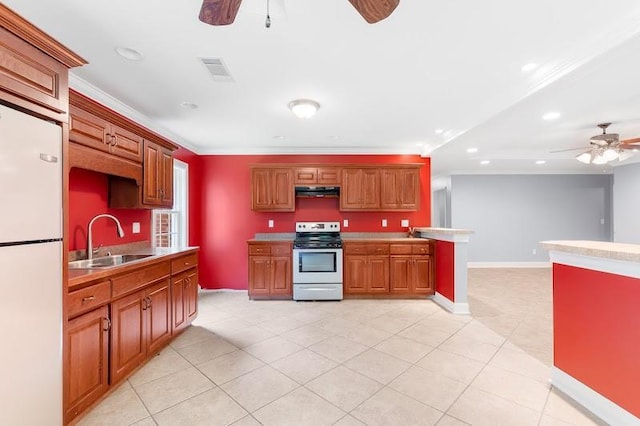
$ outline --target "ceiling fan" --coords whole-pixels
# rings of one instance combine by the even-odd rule
[[[199,15],[200,21],[214,26],[227,25],[233,23],[240,7],[242,0],[204,0]],[[368,23],[373,24],[390,16],[401,0],[348,0],[353,6]]]
[[[602,123],[597,126],[602,129],[602,133],[591,137],[589,141],[590,145],[587,150],[576,156],[577,160],[586,164],[605,164],[616,159],[623,161],[632,156],[634,152],[640,150],[640,145],[635,145],[640,142],[640,138],[620,141],[619,134],[605,132],[612,123]],[[551,153],[564,152],[578,150],[584,150],[584,147],[553,151]]]

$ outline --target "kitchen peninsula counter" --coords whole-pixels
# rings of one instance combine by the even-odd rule
[[[589,409],[609,424],[640,425],[640,400],[637,395],[637,386],[640,381],[640,317],[640,245],[593,241],[545,241],[540,244],[550,252],[550,259],[553,265],[553,306],[554,358],[551,376],[553,385]]]

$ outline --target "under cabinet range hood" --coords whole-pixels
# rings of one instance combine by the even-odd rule
[[[340,188],[336,186],[295,186],[295,196],[301,198],[315,198],[332,197],[334,198],[339,197],[340,192]]]

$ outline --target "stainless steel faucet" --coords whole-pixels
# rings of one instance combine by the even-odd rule
[[[100,218],[109,218],[116,222],[117,228],[118,237],[122,238],[125,236],[124,232],[120,222],[115,216],[108,214],[99,214],[92,218],[88,224],[87,237],[87,259],[92,259],[93,255],[92,232],[92,226],[95,221]]]

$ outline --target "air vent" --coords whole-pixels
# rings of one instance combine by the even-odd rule
[[[224,82],[232,82],[234,81],[222,59],[218,58],[200,58],[201,61],[213,78],[214,80]]]

